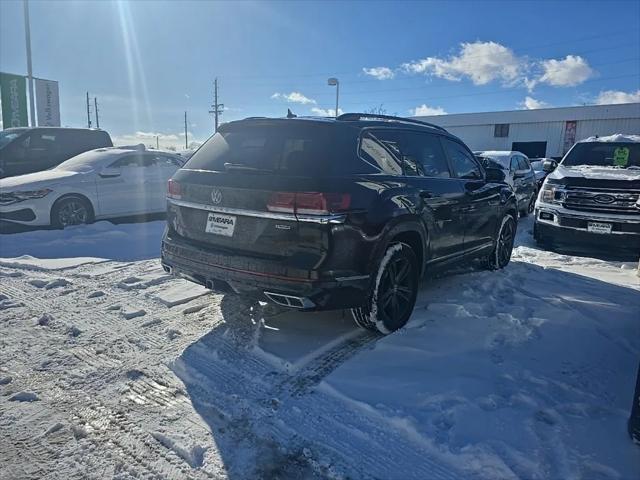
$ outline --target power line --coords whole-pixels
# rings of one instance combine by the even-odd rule
[[[95,104],[94,111],[95,109],[96,128],[98,129],[100,128],[99,119],[99,113],[98,106],[97,97],[94,97],[94,106]]]
[[[86,95],[86,99],[87,119],[87,128],[91,128],[91,123],[90,104],[89,93],[87,90]]]
[[[210,106],[214,109],[209,111],[210,115],[212,112],[214,115],[214,134],[217,132],[219,123],[219,116],[223,113],[224,109],[224,104],[218,103],[218,81],[217,76],[214,80],[214,103]]]

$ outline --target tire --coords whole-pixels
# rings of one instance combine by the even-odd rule
[[[544,250],[553,251],[554,247],[553,242],[547,239],[540,236],[537,229],[537,223],[534,222],[533,231],[533,237],[535,242],[537,246]]]
[[[489,270],[497,270],[506,267],[510,260],[516,233],[516,222],[514,218],[511,214],[506,214],[502,219],[496,240],[496,245],[494,249],[487,259],[486,263]]]
[[[93,208],[89,201],[79,196],[72,195],[61,198],[55,202],[51,210],[51,225],[56,228],[63,229],[68,226],[86,224],[91,223],[94,218]]]
[[[526,217],[532,213],[534,212],[537,195],[535,192],[534,192],[527,206],[527,209],[520,212],[520,216],[522,217]]]
[[[359,327],[388,334],[401,328],[407,323],[413,311],[417,295],[419,282],[418,261],[413,249],[409,245],[402,243],[392,243],[387,249],[379,265],[373,285],[365,305],[351,310],[355,322]]]

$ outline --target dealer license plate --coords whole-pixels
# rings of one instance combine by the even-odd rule
[[[208,215],[205,232],[229,237],[233,236],[236,220],[236,216],[227,215],[211,212]]]
[[[612,230],[612,224],[608,223],[592,222],[588,222],[587,226],[588,232],[602,234],[610,234]]]

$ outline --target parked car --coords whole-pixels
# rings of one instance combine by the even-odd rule
[[[114,146],[108,132],[101,130],[73,128],[39,127],[33,128],[10,128],[0,132],[0,178],[8,177],[46,170],[56,166],[80,153],[98,148]]]
[[[639,364],[634,394],[632,402],[631,414],[628,420],[628,432],[633,441],[640,446],[640,364]]]
[[[538,190],[542,187],[543,182],[547,175],[557,167],[557,163],[554,159],[550,158],[529,158],[529,161],[535,173]]]
[[[62,228],[67,226],[91,222],[96,219],[100,219],[161,212],[166,211],[166,182],[185,161],[178,155],[157,151],[145,151],[143,145],[131,147],[115,147],[98,149],[82,153],[50,170],[7,178],[0,180],[0,219],[25,225],[44,226],[51,225]]]
[[[476,156],[482,158],[482,162],[492,161],[491,167],[499,166],[504,170],[507,181],[515,191],[521,216],[525,216],[533,212],[538,190],[536,175],[526,155],[516,151],[483,151],[479,152],[474,152]]]
[[[162,263],[165,270],[212,289],[234,292],[300,310],[350,309],[359,326],[387,333],[402,327],[408,320],[415,303],[420,277],[452,263],[480,258],[489,269],[503,268],[509,262],[516,229],[517,206],[513,191],[505,182],[502,170],[483,169],[463,142],[440,127],[419,121],[380,115],[344,114],[336,118],[255,118],[227,123],[199,149],[169,182],[167,228],[162,243]]]
[[[540,245],[551,247],[556,244],[580,243],[610,249],[633,249],[640,252],[640,135],[616,135],[604,137],[592,137],[577,143],[569,150],[559,165],[545,180],[536,205],[536,215],[534,227],[534,237]]]

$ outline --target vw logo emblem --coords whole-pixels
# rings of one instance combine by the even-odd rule
[[[222,200],[222,193],[221,191],[217,189],[213,189],[211,193],[211,198],[213,203],[216,204],[220,204]]]
[[[596,195],[594,199],[597,203],[606,204],[610,204],[615,202],[617,200],[612,195],[600,194],[601,195]]]

